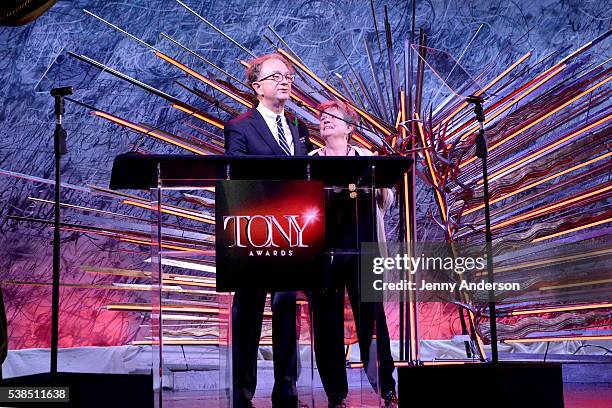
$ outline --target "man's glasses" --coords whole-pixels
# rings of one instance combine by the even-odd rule
[[[275,73],[261,79],[256,82],[258,82],[266,80],[273,80],[278,83],[282,82],[283,78],[284,78],[289,82],[294,82],[295,78],[295,74],[291,74],[289,73],[287,74]]]

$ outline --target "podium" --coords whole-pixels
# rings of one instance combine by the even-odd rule
[[[314,407],[316,394],[313,389],[314,363],[311,321],[312,313],[309,307],[310,294],[327,285],[324,272],[327,265],[342,257],[358,257],[360,237],[356,237],[356,246],[349,248],[331,248],[325,244],[325,237],[332,231],[343,228],[325,223],[325,204],[316,212],[300,212],[300,204],[320,196],[327,203],[331,197],[360,197],[352,201],[346,200],[358,221],[361,214],[370,214],[371,231],[355,230],[358,235],[376,238],[377,191],[397,184],[411,167],[411,158],[369,156],[347,157],[207,156],[145,155],[128,153],[115,157],[110,185],[110,189],[148,190],[152,196],[148,207],[151,211],[151,335],[154,374],[161,385],[156,393],[156,406],[162,406],[167,376],[168,350],[173,346],[198,347],[198,367],[207,372],[202,378],[220,390],[215,398],[218,406],[232,406],[232,382],[231,346],[232,342],[231,293],[236,290],[299,291],[305,294],[297,300],[298,395],[302,403]],[[370,341],[360,343],[372,346],[360,352],[370,357],[370,376],[362,381],[364,390],[379,386],[376,347],[378,322],[371,321]],[[303,232],[312,242],[299,241]],[[361,314],[360,299],[353,313]],[[267,311],[264,315],[264,332],[268,332],[265,318],[270,317]],[[286,207],[292,209],[290,215],[280,211]],[[309,228],[305,226],[302,216],[308,218]],[[226,231],[235,231],[229,239]],[[267,201],[275,199],[273,208]],[[328,402],[318,400],[317,406]],[[275,273],[270,272],[282,263]]]

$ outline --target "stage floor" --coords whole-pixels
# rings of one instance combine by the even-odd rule
[[[565,408],[608,408],[612,406],[612,384],[605,383],[593,384],[584,384],[570,383],[564,385],[564,396]],[[218,400],[217,395],[200,391],[194,391],[172,392],[169,391],[164,394],[164,406],[167,408],[182,408],[211,407],[216,406]],[[362,402],[357,390],[352,390],[347,401],[347,406],[351,408],[357,408],[365,406],[376,407],[377,401],[373,397]],[[327,401],[323,390],[318,390],[315,395],[315,407],[327,407]],[[257,408],[271,408],[271,403],[268,398],[256,397],[253,402]]]

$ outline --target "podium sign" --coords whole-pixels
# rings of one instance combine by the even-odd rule
[[[234,291],[238,289],[264,289],[268,291],[289,290],[306,290],[318,285],[324,271],[324,209],[324,190],[322,181],[268,181],[226,180],[216,182],[216,279],[218,292]]]

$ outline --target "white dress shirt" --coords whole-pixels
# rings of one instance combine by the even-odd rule
[[[256,109],[258,110],[264,119],[269,128],[277,143],[279,143],[279,136],[276,121],[277,114],[272,111],[261,103],[259,103]],[[295,150],[293,141],[293,137],[290,129],[283,110],[280,114],[281,118],[281,121],[285,135],[286,141],[288,144],[292,155],[295,155]]]

